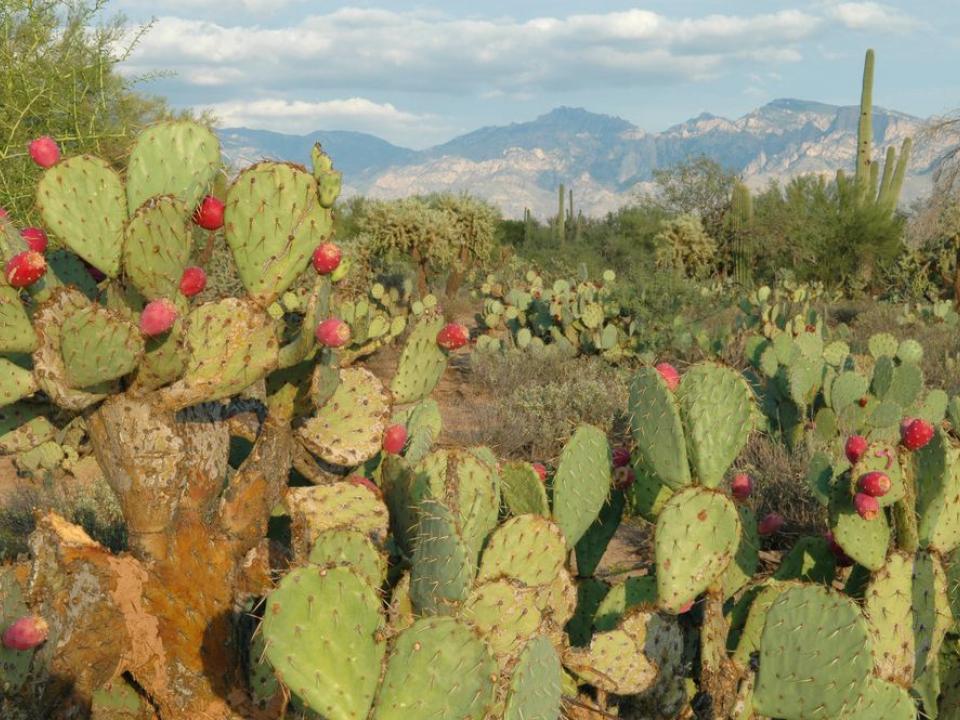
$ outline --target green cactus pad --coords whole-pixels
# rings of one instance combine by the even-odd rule
[[[752,391],[742,376],[732,369],[708,363],[701,363],[690,368],[685,372],[677,391],[686,437],[688,454],[695,474],[700,483],[713,488],[720,484],[727,470],[745,445],[751,431],[754,411]]]
[[[676,399],[657,370],[651,367],[644,367],[638,371],[631,382],[629,404],[631,430],[640,458],[641,463],[648,473],[668,487],[675,490],[691,482],[684,432]]]
[[[25,596],[27,573],[18,572],[18,565],[7,565],[0,567],[0,626],[4,629],[15,620],[29,614]],[[20,651],[8,648],[0,643],[0,696],[11,697],[17,694],[29,678],[34,651]]]
[[[468,626],[452,618],[421,618],[411,627],[400,634],[392,648],[371,720],[450,720],[482,720],[494,702],[494,689],[497,677],[497,666],[485,645]]]
[[[504,720],[555,720],[561,716],[561,680],[562,668],[557,652],[545,636],[538,636],[529,641],[520,656],[511,676],[504,716]]]
[[[193,121],[170,121],[159,123],[148,128],[139,135],[131,152],[126,171],[126,194],[129,210],[132,214],[149,198],[164,195],[172,195],[180,199],[191,212],[213,185],[221,162],[219,140],[213,131]]]
[[[844,477],[838,480],[834,486],[829,508],[829,523],[835,539],[848,556],[870,570],[877,570],[884,564],[890,540],[891,531],[885,513],[881,511],[875,518],[868,520],[861,518],[854,508],[852,500],[852,490],[849,478]]]
[[[655,554],[657,569],[657,593],[660,607],[674,614],[718,580],[733,560],[740,541],[741,529],[737,509],[725,495],[708,489],[692,487],[684,489],[671,498],[658,516],[655,534]]]
[[[938,429],[933,438],[924,448],[912,454],[908,461],[908,472],[912,473],[917,489],[916,511],[919,517],[918,530],[921,544],[945,554],[960,546],[960,466],[957,452],[944,430]]]
[[[842,341],[835,341],[827,344],[823,351],[823,359],[829,364],[838,368],[842,367],[846,359],[850,354],[850,348],[848,344]]]
[[[419,615],[451,615],[468,596],[476,569],[468,546],[462,539],[452,512],[441,503],[428,499],[421,504],[419,512],[418,535],[413,557],[410,592],[414,605]]]
[[[475,628],[485,641],[501,668],[518,654],[528,640],[536,635],[542,620],[536,597],[539,591],[509,579],[501,579],[478,584],[469,595],[460,612],[460,618]]]
[[[80,411],[104,398],[105,394],[85,392],[71,387],[68,379],[61,352],[62,327],[65,319],[72,314],[85,310],[91,306],[90,302],[81,292],[68,287],[55,290],[48,301],[41,305],[34,315],[34,327],[38,336],[38,346],[33,355],[34,375],[41,390],[45,392],[54,403],[67,410]]]
[[[393,417],[390,423],[399,423],[404,425],[408,432],[408,440],[404,455],[408,461],[415,464],[431,451],[433,446],[439,438],[442,431],[442,419],[439,407],[436,401],[431,398],[427,398]]]
[[[124,226],[127,218],[122,181],[119,176],[105,161],[89,156],[77,156],[59,163],[44,172],[37,187],[37,201],[45,226],[72,251],[111,278],[117,277],[120,271]]]
[[[373,588],[380,588],[386,577],[386,559],[367,534],[363,532],[341,528],[320,533],[315,541],[307,562],[321,566],[345,565],[350,567]]]
[[[421,318],[413,328],[401,354],[397,370],[391,383],[390,389],[396,403],[400,404],[416,402],[430,394],[439,381],[447,365],[447,356],[437,344],[436,339],[438,333],[444,325],[442,317],[430,314]]]
[[[505,577],[514,579],[529,587],[535,587],[550,584],[564,566],[566,558],[566,547],[564,537],[558,526],[539,515],[528,514],[511,518],[491,534],[482,555],[477,581],[482,582]]]
[[[157,389],[174,381],[182,375],[186,367],[186,353],[181,343],[183,320],[178,320],[171,331],[164,335],[146,339],[145,351],[135,375],[135,384],[138,389],[147,390]]]
[[[501,472],[501,489],[504,505],[511,514],[517,516],[529,513],[538,514],[549,518],[550,509],[545,486],[531,464],[520,461],[504,463]]]
[[[413,552],[417,530],[417,510],[422,500],[429,496],[429,482],[425,475],[415,472],[403,457],[395,455],[387,455],[381,466],[381,486],[385,501],[389,509],[390,527],[394,540],[405,555],[410,556]]]
[[[865,610],[872,639],[872,648],[876,672],[881,678],[894,682],[912,684],[915,665],[915,644],[912,606],[913,557],[907,553],[895,552],[888,559],[885,565],[874,574],[865,593]]]
[[[944,642],[946,633],[952,629],[954,621],[950,605],[947,577],[938,554],[921,551],[915,556],[913,566],[912,605],[913,609],[913,630],[916,646],[915,677],[918,677],[927,670],[936,668],[936,661]],[[956,588],[951,587],[949,592],[956,592]]]
[[[91,720],[150,720],[156,716],[146,700],[140,696],[133,686],[121,677],[117,677],[92,693],[91,700]]]
[[[476,564],[482,546],[488,535],[496,526],[500,508],[499,479],[495,469],[468,450],[439,450],[425,457],[416,468],[416,472],[427,477],[431,495],[447,504],[453,511],[463,541],[468,551],[471,563]]]
[[[121,378],[135,369],[144,352],[144,343],[137,327],[119,314],[92,304],[65,316],[61,330],[60,347],[67,381],[71,387],[78,389],[88,388]]]
[[[582,577],[594,574],[609,544],[620,525],[626,504],[626,500],[623,491],[614,489],[602,507],[597,517],[577,543],[575,547],[577,574]]]
[[[56,427],[51,424],[47,416],[53,414],[56,410],[50,405],[20,402],[10,405],[0,405],[0,454],[15,454],[29,450],[53,438],[57,431]]]
[[[911,364],[904,364],[895,368],[892,384],[885,398],[903,407],[909,407],[917,400],[923,389],[924,380],[922,371],[919,366]]]
[[[28,369],[22,367],[5,358],[0,357],[0,407],[11,405],[22,399],[34,394],[38,389],[38,385],[33,373]]]
[[[30,286],[29,293],[36,302],[41,303],[48,301],[55,289],[66,286],[72,286],[88,298],[92,300],[96,299],[99,291],[98,286],[84,264],[77,255],[67,250],[48,250],[46,254],[47,266],[47,272],[40,280]]]
[[[852,601],[819,585],[806,585],[789,588],[777,597],[768,610],[760,644],[759,672],[754,697],[755,708],[759,714],[787,719],[834,719],[855,708],[863,695],[872,672],[872,656],[868,629],[858,606]]]
[[[902,471],[899,461],[896,448],[888,443],[878,442],[871,442],[867,450],[857,463],[851,468],[851,475],[855,483],[863,475],[873,471],[880,471],[886,473],[892,483],[889,492],[877,499],[880,506],[885,507],[893,505],[905,496],[905,488]]]
[[[575,611],[566,626],[571,646],[582,647],[588,645],[593,634],[593,627],[594,617],[601,603],[611,588],[606,582],[592,578],[585,578],[578,583],[576,588],[577,598]]]
[[[240,279],[252,297],[261,307],[266,308],[280,297],[306,268],[314,249],[329,237],[332,231],[332,218],[330,211],[321,207],[318,200],[316,182],[311,175],[294,165],[270,162],[262,162],[246,169],[237,177],[227,194],[225,217],[226,240],[232,251]]]
[[[312,710],[331,720],[359,720],[365,717],[373,701],[386,646],[380,636],[383,620],[376,591],[350,569],[342,567],[326,569],[307,567],[293,570],[282,579],[279,585],[267,598],[262,630],[266,643],[266,657],[275,670],[279,680]]]
[[[222,399],[239,393],[277,367],[279,344],[273,320],[251,301],[234,298],[199,305],[185,320],[184,339],[187,355],[186,369],[181,379],[163,391],[165,403],[177,409],[201,402]]]
[[[866,394],[869,388],[869,383],[865,377],[853,371],[846,371],[840,373],[833,382],[831,392],[832,407],[839,417],[842,411],[856,403]]]
[[[609,444],[603,431],[591,425],[580,425],[563,449],[553,481],[553,515],[564,534],[569,548],[573,548],[594,522],[607,498],[611,484],[611,460]]]
[[[638,694],[652,687],[659,677],[659,657],[668,652],[676,652],[679,656],[682,646],[682,635],[674,620],[638,609],[625,616],[616,629],[594,635],[588,648],[570,648],[563,655],[563,665],[594,686],[619,695]]]
[[[907,690],[895,684],[871,676],[867,680],[862,693],[854,707],[846,709],[840,720],[876,720],[880,718],[884,720],[914,720],[918,717],[916,704]]]
[[[192,248],[192,239],[188,225],[189,210],[183,203],[171,196],[163,196],[140,208],[127,223],[123,251],[123,264],[126,275],[142,295],[148,300],[163,298],[172,299],[177,296],[182,275],[189,262]]]
[[[651,523],[655,523],[657,516],[674,492],[656,478],[647,472],[637,461],[633,466],[636,480],[627,492],[628,508],[631,513],[639,515]]]
[[[276,696],[280,691],[281,687],[272,667],[267,660],[265,656],[266,643],[262,632],[256,632],[251,639],[248,657],[247,670],[247,684],[254,699],[258,702],[267,702]]]
[[[733,644],[736,648],[731,658],[741,667],[748,667],[751,655],[759,650],[763,631],[769,609],[782,593],[791,587],[800,587],[800,583],[791,583],[772,580],[766,580],[762,584],[752,587],[741,600],[748,608],[745,621],[742,627],[732,630],[728,640],[728,645]]]
[[[0,286],[0,353],[22,353],[31,352],[37,347],[37,338],[23,304],[16,289],[6,286]]]
[[[776,580],[802,580],[806,582],[829,584],[833,581],[836,568],[836,556],[831,552],[827,539],[820,537],[804,537],[799,539],[791,549],[782,559],[780,564],[773,576]]]
[[[601,632],[612,630],[617,626],[625,614],[635,608],[640,607],[650,610],[654,609],[657,601],[655,576],[629,577],[623,582],[611,587],[597,608],[594,617],[594,627],[596,631]]]
[[[328,485],[289,488],[284,498],[284,505],[292,521],[295,553],[305,557],[323,532],[338,529],[348,529],[367,535],[378,545],[382,545],[386,538],[389,522],[387,509],[383,502],[367,487],[349,482],[338,482]]]
[[[939,424],[946,417],[949,400],[947,393],[940,389],[933,389],[927,393],[922,403],[918,403],[915,415],[933,424]]]
[[[394,586],[388,610],[389,628],[392,633],[397,633],[411,626],[415,621],[414,609],[410,594],[410,573],[405,571],[395,586]]]
[[[923,347],[919,342],[913,339],[905,339],[898,345],[896,356],[903,363],[919,365],[923,357]]]
[[[887,333],[879,333],[870,337],[868,341],[868,350],[875,360],[883,357],[887,357],[892,358],[896,356],[899,344],[895,337]]]
[[[340,371],[340,381],[332,397],[298,430],[298,437],[309,450],[328,463],[351,467],[359,465],[373,457],[380,451],[390,412],[389,400],[379,379],[368,370],[361,368],[349,368]]]
[[[741,530],[739,542],[733,559],[721,576],[720,581],[724,598],[730,598],[752,579],[757,569],[759,562],[760,541],[756,516],[750,508],[744,505],[737,505]]]

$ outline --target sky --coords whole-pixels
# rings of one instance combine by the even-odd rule
[[[789,97],[838,104],[858,103],[864,50],[872,46],[877,52],[874,104],[927,118],[960,108],[960,3],[956,0],[873,2],[754,0],[658,0],[641,3],[612,0],[486,0],[482,2],[338,2],[295,0],[116,0],[107,7],[124,13],[131,24],[153,22],[121,69],[130,76],[161,74],[140,87],[167,97],[174,106],[213,110],[224,127],[241,126],[298,134],[319,130],[352,130],[372,133],[399,145],[421,149],[483,126],[525,121],[563,105],[619,116],[653,133],[705,112],[734,119],[773,99]]]

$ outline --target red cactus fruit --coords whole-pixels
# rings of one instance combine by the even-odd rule
[[[623,467],[629,465],[631,460],[631,454],[629,449],[624,447],[617,447],[612,452],[612,463],[615,468]]]
[[[861,408],[865,408],[869,401],[868,397],[864,396],[859,399],[858,404]]]
[[[201,267],[192,266],[186,268],[181,276],[180,285],[180,289],[184,296],[190,298],[202,292],[205,288],[207,280],[205,272]]]
[[[28,150],[31,157],[38,166],[45,168],[50,168],[58,162],[60,157],[60,150],[55,140],[48,136],[42,136],[29,143]]]
[[[31,650],[46,641],[49,630],[48,625],[43,618],[35,616],[25,616],[16,620],[4,630],[2,637],[2,645],[9,649],[20,651]]]
[[[685,614],[691,610],[694,604],[695,600],[692,600],[680,607],[677,612],[681,615]]]
[[[915,451],[920,449],[927,445],[933,437],[935,431],[932,424],[920,418],[906,418],[901,424],[901,442],[908,450]]]
[[[622,491],[628,490],[633,484],[636,478],[633,469],[629,466],[622,466],[614,469],[613,474],[613,484],[615,489]]]
[[[325,275],[333,272],[340,265],[342,254],[341,249],[335,243],[329,242],[325,242],[318,246],[313,253],[312,260],[313,266],[318,274]]]
[[[855,509],[862,519],[868,520],[872,520],[877,517],[880,511],[880,507],[878,502],[874,496],[859,492],[854,495],[853,504]]]
[[[24,288],[33,284],[45,274],[47,267],[44,257],[41,253],[29,250],[17,254],[8,261],[5,267],[5,273],[8,283],[15,288]]]
[[[381,490],[373,481],[366,477],[358,475],[350,475],[347,479],[350,483],[367,489],[376,495],[380,499],[384,498]]]
[[[874,497],[881,497],[887,494],[891,488],[891,481],[888,475],[879,471],[873,471],[865,474],[858,479],[858,489],[864,494]]]
[[[852,464],[856,464],[868,449],[868,441],[863,436],[857,435],[851,435],[848,439],[845,445],[845,454],[847,458]]]
[[[225,207],[224,203],[215,197],[207,195],[203,199],[194,214],[193,221],[199,226],[207,230],[214,231],[222,227],[224,223],[224,215]]]
[[[762,536],[766,536],[774,534],[780,531],[786,521],[780,514],[773,512],[762,518],[758,524],[758,533]]]
[[[534,470],[537,474],[541,482],[546,482],[547,476],[547,470],[545,466],[541,463],[533,463],[532,466]]]
[[[337,348],[341,347],[349,342],[351,337],[351,331],[349,325],[337,318],[329,318],[319,323],[316,329],[316,338],[319,343],[327,347]]]
[[[675,367],[668,363],[664,362],[656,365],[655,368],[663,378],[670,390],[674,391],[680,383],[680,376]]]
[[[0,219],[6,219],[10,216],[8,212],[5,208],[1,207],[0,206]]]
[[[399,454],[403,449],[407,440],[407,431],[404,425],[400,424],[394,424],[387,428],[384,435],[383,446],[383,450],[390,454]]]
[[[35,227],[28,227],[21,230],[20,235],[27,244],[30,250],[43,254],[46,250],[48,245],[48,237],[43,229]]]
[[[140,330],[142,334],[148,337],[158,336],[169,331],[173,326],[178,316],[178,312],[174,303],[168,299],[162,298],[147,304],[141,314],[140,321]]]
[[[455,323],[447,323],[438,333],[436,339],[438,345],[445,350],[450,351],[456,350],[467,344],[469,340],[469,331],[467,327],[461,324]]]
[[[731,493],[736,500],[743,501],[749,497],[753,489],[753,482],[751,477],[745,473],[740,473],[735,475],[731,483]]]

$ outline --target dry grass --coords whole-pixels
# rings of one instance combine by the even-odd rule
[[[492,397],[493,401],[481,409],[477,419],[478,441],[491,447],[502,457],[549,461],[556,458],[579,423],[595,424],[609,434],[616,435],[624,431],[627,399],[627,373],[597,358],[570,359],[553,353],[516,353],[503,354],[474,354],[471,364],[470,381]]]

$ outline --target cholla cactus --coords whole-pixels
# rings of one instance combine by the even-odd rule
[[[682,276],[694,278],[703,278],[711,273],[717,253],[717,242],[707,234],[699,217],[694,215],[682,215],[675,218],[664,220],[659,231],[654,239],[656,246],[656,262],[658,267],[670,269]]]

